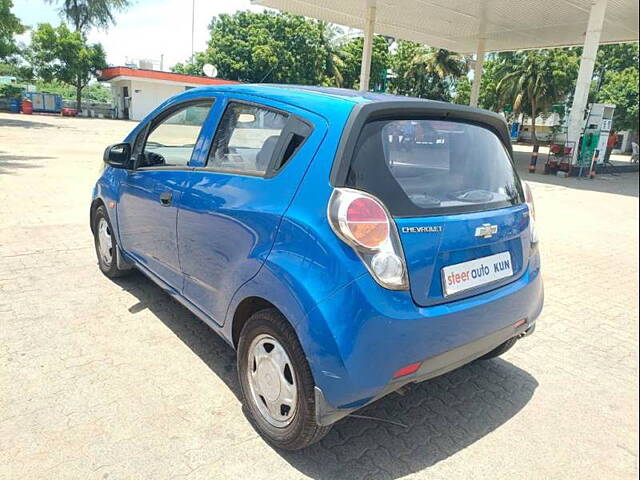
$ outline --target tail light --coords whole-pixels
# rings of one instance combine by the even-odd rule
[[[536,214],[534,201],[532,193],[529,184],[526,182],[522,182],[525,195],[525,202],[528,207],[530,216],[530,236],[532,244],[538,243],[539,240],[536,225]]]
[[[402,290],[409,289],[404,256],[396,227],[384,205],[372,195],[356,190],[344,188],[335,188],[328,204],[328,220],[335,233],[344,241],[354,249],[376,281],[385,288],[396,290]]]

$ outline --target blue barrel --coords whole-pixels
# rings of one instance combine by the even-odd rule
[[[20,99],[15,98],[11,98],[9,102],[9,111],[12,113],[20,113],[21,104]]]

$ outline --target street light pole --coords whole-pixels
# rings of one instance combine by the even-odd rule
[[[361,61],[360,83],[359,90],[362,91],[368,91],[369,89],[371,64],[374,36],[376,9],[375,3],[372,5],[366,7],[366,15],[364,31],[363,51]]]
[[[192,0],[192,15],[191,36],[191,64],[195,63],[194,54],[194,35],[195,13],[195,0]]]

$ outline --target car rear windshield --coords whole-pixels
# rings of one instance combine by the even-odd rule
[[[394,216],[422,216],[479,211],[504,207],[521,203],[523,198],[520,184],[505,146],[493,131],[478,125],[459,122],[420,119],[416,120],[381,120],[367,123],[360,134],[349,170],[346,183],[350,187],[368,192],[378,197],[387,207]]]

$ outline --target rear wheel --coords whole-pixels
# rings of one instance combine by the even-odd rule
[[[130,269],[119,269],[117,265],[116,256],[117,244],[113,230],[104,206],[100,205],[96,210],[93,221],[94,242],[100,270],[108,277],[112,278],[122,276],[130,272]]]
[[[319,441],[331,428],[319,426],[315,420],[314,381],[303,351],[293,329],[281,313],[274,309],[268,309],[257,312],[248,320],[241,333],[238,346],[238,372],[244,400],[245,411],[254,428],[270,443],[279,448],[290,450],[300,449]]]
[[[498,357],[505,353],[513,347],[517,341],[517,337],[513,337],[497,347],[493,350],[480,357],[480,360],[486,360]]]

